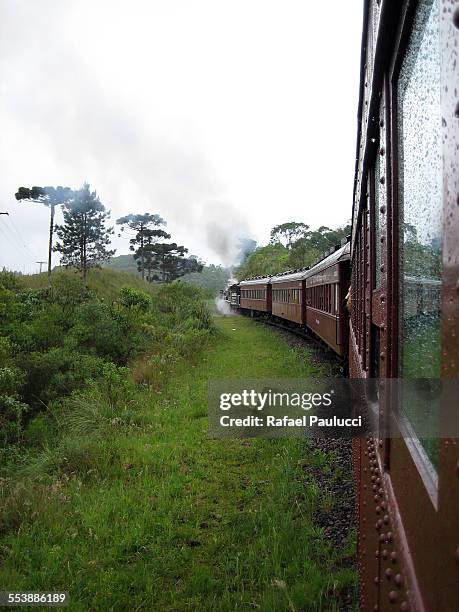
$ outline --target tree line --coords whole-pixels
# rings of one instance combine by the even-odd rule
[[[85,281],[90,269],[101,265],[115,254],[115,249],[110,248],[114,227],[109,226],[110,211],[105,208],[96,192],[91,190],[89,184],[85,183],[80,189],[75,190],[68,187],[20,187],[15,195],[17,200],[37,203],[47,206],[50,210],[50,217],[48,251],[48,276],[52,271],[52,252],[58,252],[61,256],[61,265],[78,269]],[[166,242],[172,236],[160,227],[166,225],[166,221],[156,214],[145,213],[143,214],[130,214],[120,218],[115,223],[120,226],[119,236],[123,234],[129,236],[130,247],[142,278],[149,282],[156,281],[169,282],[191,272],[200,272],[204,265],[194,256],[185,257],[188,249],[174,242]],[[63,209],[63,224],[55,225],[55,214],[58,207]],[[54,233],[57,233],[58,240],[54,245]]]
[[[241,264],[235,271],[236,276],[240,279],[261,275],[277,274],[283,271],[302,268],[310,265],[328,249],[340,243],[343,238],[350,234],[351,228],[350,224],[334,229],[322,226],[313,231],[308,224],[297,222],[288,222],[275,226],[271,231],[269,244],[255,249],[244,258]]]

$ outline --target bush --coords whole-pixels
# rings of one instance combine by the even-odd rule
[[[120,291],[120,304],[125,307],[129,309],[133,309],[140,312],[146,312],[150,308],[151,302],[151,296],[144,292],[134,288],[128,287],[122,287]]]
[[[99,379],[103,376],[105,361],[99,357],[79,354],[64,347],[58,347],[44,353],[40,352],[34,352],[24,356],[23,361],[27,375],[27,379],[24,390],[24,399],[37,408],[57,398],[69,395],[75,390],[83,388],[89,381]]]
[[[28,406],[19,400],[20,392],[24,382],[24,373],[17,368],[7,367],[2,367],[0,370],[0,446],[5,447],[9,444],[20,441],[24,416],[28,410]]]
[[[104,304],[96,302],[83,303],[76,311],[74,325],[69,334],[79,349],[94,355],[100,356],[119,364],[125,364],[133,349],[133,341],[131,325],[126,316],[122,313]]]

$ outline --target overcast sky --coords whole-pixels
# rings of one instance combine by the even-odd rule
[[[172,238],[209,263],[232,263],[237,237],[249,237],[266,244],[271,226],[292,220],[335,227],[346,222],[351,216],[362,12],[362,0],[315,2],[304,0],[0,0],[0,211],[9,211],[10,217],[0,216],[0,265],[25,272],[36,272],[35,261],[47,259],[48,209],[37,204],[14,201],[14,193],[20,185],[63,185],[76,188],[88,180],[112,215],[112,220],[128,213],[156,212],[166,219]],[[128,253],[128,242],[116,238],[117,254]]]

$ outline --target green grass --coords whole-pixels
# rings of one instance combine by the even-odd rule
[[[0,583],[2,590],[69,590],[72,610],[215,610],[228,611],[257,609],[267,611],[334,610],[339,592],[355,585],[355,571],[346,567],[355,550],[352,541],[341,550],[329,545],[312,519],[321,499],[319,487],[304,471],[312,457],[304,440],[211,440],[207,434],[207,385],[209,379],[247,377],[300,377],[323,373],[312,364],[308,351],[291,350],[281,337],[243,317],[216,318],[219,331],[214,343],[190,363],[180,365],[162,390],[143,389],[117,407],[95,428],[88,416],[56,448],[45,448],[28,462],[28,472],[17,472],[0,515],[4,536],[0,546]],[[96,414],[104,398],[95,399],[90,413]]]

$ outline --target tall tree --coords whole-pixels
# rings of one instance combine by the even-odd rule
[[[120,218],[115,222],[121,226],[121,232],[125,231],[131,235],[130,242],[130,250],[135,252],[134,257],[137,263],[137,267],[143,279],[145,279],[145,273],[147,273],[147,280],[152,280],[153,262],[151,255],[151,246],[160,240],[171,238],[170,234],[161,229],[157,229],[161,225],[167,224],[159,215],[155,214],[146,213],[144,214],[130,214]]]
[[[24,200],[39,203],[49,207],[50,211],[49,241],[48,252],[48,276],[51,276],[51,269],[53,245],[54,219],[56,206],[68,204],[75,194],[70,188],[61,186],[55,187],[46,186],[46,187],[33,186],[32,188],[20,187],[15,195],[18,201]]]
[[[293,222],[286,223],[275,226],[271,231],[271,243],[275,244],[279,242],[290,249],[293,243],[305,236],[309,228],[309,226],[303,223]]]
[[[185,257],[185,254],[189,251],[184,246],[180,246],[175,243],[160,243],[151,245],[149,251],[156,273],[153,275],[152,280],[158,280],[164,282],[170,282],[186,274],[194,272],[201,272],[203,268],[203,263],[198,260],[195,256]]]
[[[61,263],[67,267],[77,267],[82,273],[84,281],[90,267],[98,267],[100,263],[114,255],[115,251],[108,249],[114,229],[105,226],[110,214],[101,202],[95,191],[90,191],[90,186],[86,182],[81,189],[75,192],[72,199],[66,203],[63,211],[64,219],[64,224],[56,227],[56,232],[60,240],[54,250],[61,253]]]

